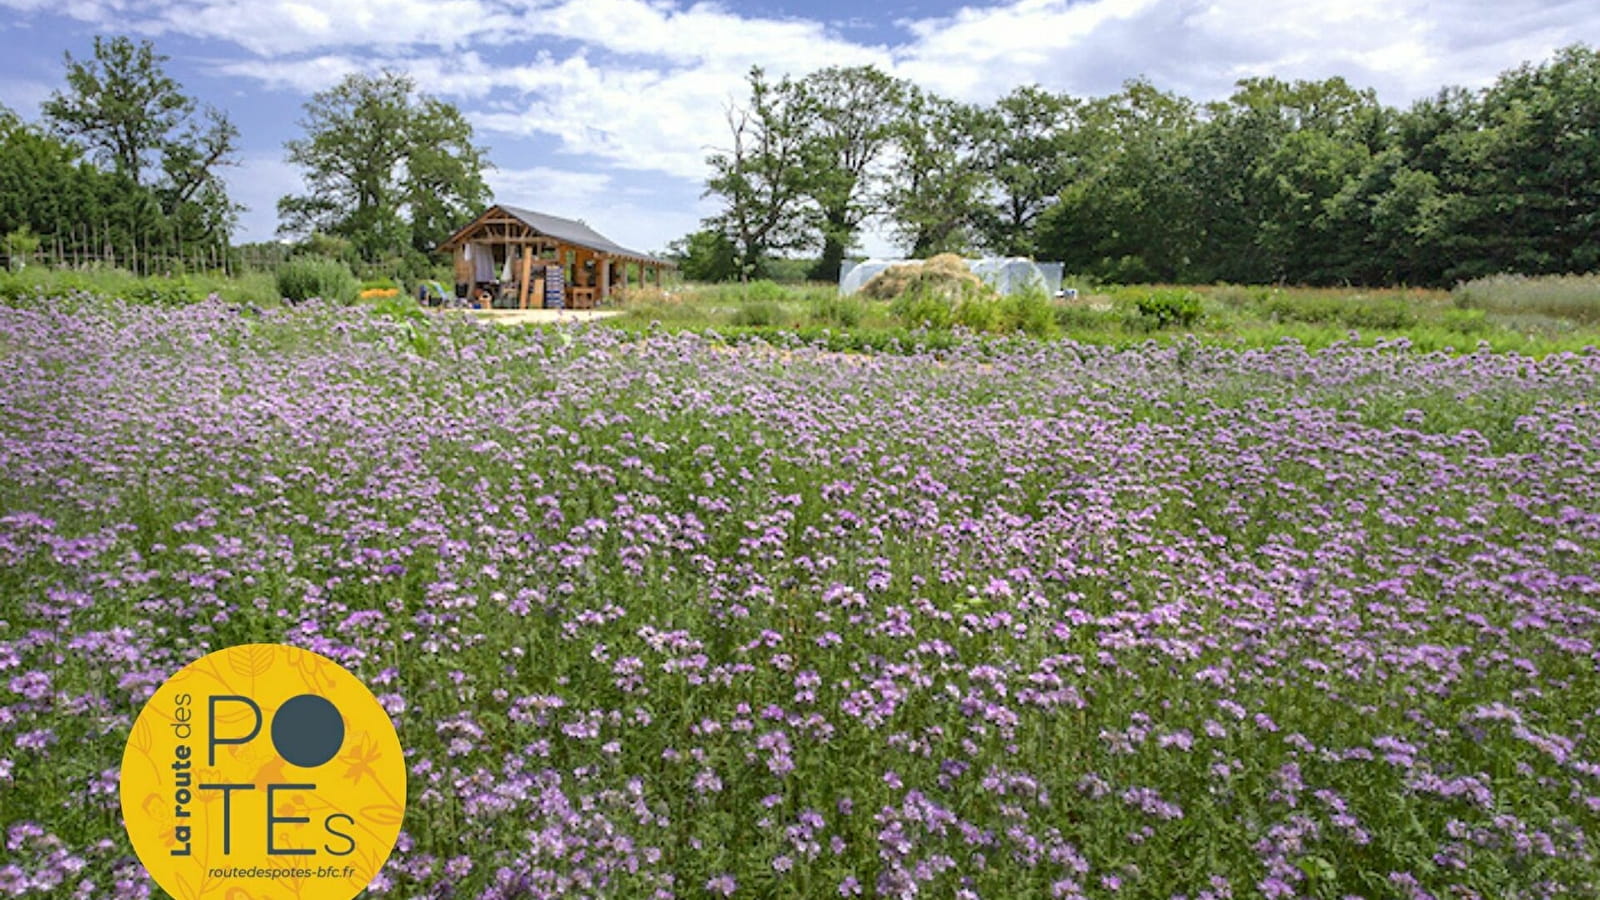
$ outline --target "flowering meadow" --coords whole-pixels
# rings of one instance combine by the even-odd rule
[[[159,898],[120,827],[116,770],[133,716],[165,676],[213,648],[281,641],[334,657],[363,679],[393,716],[408,757],[410,801],[399,846],[367,895],[404,898],[663,897],[1525,898],[1600,897],[1600,354],[1424,356],[1399,343],[1257,350],[1183,343],[1118,351],[1059,340],[866,355],[605,330],[504,331],[460,318],[391,318],[313,303],[297,309],[148,308],[59,296],[0,309],[0,897]]]

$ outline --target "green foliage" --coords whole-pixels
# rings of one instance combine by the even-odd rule
[[[757,280],[740,285],[737,289],[737,294],[741,302],[748,304],[759,303],[776,303],[788,298],[789,292],[783,287],[770,280]]]
[[[878,207],[878,192],[869,175],[874,165],[892,147],[903,116],[908,84],[871,66],[832,66],[811,73],[799,82],[800,98],[811,110],[802,151],[807,169],[801,193],[817,207],[816,223],[820,226],[822,254],[807,277],[814,281],[837,282],[845,254],[855,242],[860,223]]]
[[[471,125],[454,105],[417,93],[414,79],[391,70],[375,75],[353,73],[332,88],[315,94],[305,105],[305,137],[287,142],[288,161],[304,170],[307,194],[280,198],[281,232],[296,234],[322,232],[351,240],[360,259],[375,260],[403,255],[407,250],[429,254],[462,220],[488,202],[488,190],[482,176],[487,152],[474,138]]]
[[[1081,278],[1085,289],[1078,299],[1059,303],[1038,293],[997,299],[990,296],[912,295],[897,303],[839,296],[832,286],[760,285],[751,301],[768,307],[740,314],[747,300],[742,284],[683,285],[666,292],[645,293],[625,304],[624,315],[605,324],[626,329],[714,330],[721,334],[810,335],[839,350],[857,346],[887,349],[897,345],[887,336],[916,334],[950,347],[944,336],[975,330],[991,336],[1067,337],[1075,341],[1119,347],[1137,347],[1151,341],[1166,343],[1192,333],[1202,342],[1269,348],[1288,338],[1315,349],[1350,341],[1352,331],[1359,332],[1358,343],[1405,339],[1418,351],[1472,352],[1481,340],[1493,351],[1512,351],[1534,356],[1600,345],[1600,329],[1533,313],[1515,315],[1457,308],[1445,292],[1413,289],[1374,291],[1223,285],[1177,289],[1137,287],[1093,291]],[[1204,315],[1189,328],[1160,327],[1154,318],[1139,314],[1136,299],[1154,290],[1188,292],[1200,296]]]
[[[709,155],[706,194],[723,198],[724,210],[706,221],[709,227],[726,235],[734,244],[740,278],[760,277],[770,256],[810,244],[803,204],[809,176],[807,148],[815,113],[798,82],[786,76],[774,84],[768,82],[761,67],[753,67],[748,76],[750,98],[748,107],[728,111],[731,147]]]
[[[973,232],[981,191],[988,182],[977,153],[985,137],[987,121],[976,106],[956,103],[914,87],[908,93],[906,111],[895,130],[895,146],[903,161],[889,178],[884,203],[895,234],[913,258],[927,258],[944,253],[966,254],[973,242]]]
[[[762,261],[760,268],[765,278],[780,284],[793,285],[809,284],[808,273],[812,271],[816,264],[815,260],[804,258],[778,257],[770,257]]]
[[[750,300],[739,307],[734,318],[734,324],[742,326],[763,327],[777,326],[786,323],[787,316],[782,305],[770,300]]]
[[[1335,77],[1318,81],[1246,78],[1228,99],[1202,106],[1138,80],[1111,96],[1080,102],[1033,87],[1017,88],[987,108],[966,106],[911,90],[889,132],[904,163],[881,181],[851,164],[879,152],[873,141],[836,140],[827,147],[855,147],[856,156],[809,156],[838,115],[871,89],[830,98],[803,79],[770,84],[753,72],[750,108],[731,117],[733,149],[715,156],[708,193],[724,198],[727,209],[712,221],[735,242],[743,275],[763,275],[773,253],[822,243],[824,274],[855,232],[861,210],[880,209],[900,241],[920,256],[977,244],[999,251],[1061,261],[1074,271],[1115,283],[1289,283],[1313,285],[1446,284],[1503,271],[1552,274],[1600,269],[1600,140],[1600,54],[1574,45],[1545,62],[1508,71],[1484,90],[1448,89],[1403,111],[1383,106],[1372,92]],[[839,84],[888,86],[874,109],[889,109],[892,83],[857,73]],[[1365,309],[1354,316],[1364,322],[1403,323],[1404,317]],[[853,133],[879,135],[878,119]]]
[[[39,249],[40,239],[25,222],[23,225],[5,234],[3,241],[4,250],[8,260],[8,266],[13,270],[19,270],[25,267],[31,257]]]
[[[1056,307],[1042,289],[1021,291],[1001,298],[998,303],[1004,331],[1017,332],[1041,339],[1056,337],[1059,333],[1056,316]]]
[[[949,291],[940,289],[927,282],[918,282],[891,301],[890,310],[895,319],[908,328],[924,328],[934,330],[946,330],[956,323],[956,310],[965,298],[953,295]],[[973,298],[972,303],[983,303],[981,299]]]
[[[176,277],[142,277],[126,271],[114,269],[52,270],[34,266],[18,272],[0,273],[0,298],[12,300],[30,296],[59,296],[77,293],[141,304],[165,306],[180,306],[203,301],[213,295],[227,303],[264,305],[277,303],[279,299],[272,277],[261,272],[234,278],[217,275],[192,275]]]
[[[182,277],[149,277],[139,280],[128,287],[122,294],[122,298],[134,303],[159,306],[184,306],[205,300],[208,294]]]
[[[679,263],[681,275],[685,280],[701,282],[719,282],[735,280],[740,273],[734,245],[724,232],[714,229],[703,229],[669,244],[668,255]]]
[[[298,256],[284,263],[276,273],[278,291],[283,298],[296,303],[315,298],[342,303],[351,303],[357,298],[359,284],[349,267],[340,261],[319,256]]]
[[[1126,293],[1141,324],[1152,329],[1163,329],[1171,327],[1189,328],[1199,322],[1203,314],[1203,303],[1200,295],[1192,290],[1168,288],[1147,288],[1133,290]]]
[[[828,295],[813,301],[812,308],[812,317],[815,321],[847,328],[854,328],[861,324],[867,313],[866,303],[856,298]]]
[[[1263,311],[1270,317],[1279,321],[1295,321],[1319,324],[1337,324],[1356,329],[1395,330],[1410,328],[1418,323],[1418,317],[1405,301],[1395,298],[1375,298],[1359,295],[1348,297],[1293,297],[1279,293],[1269,298],[1263,305]]]
[[[208,107],[197,117],[197,105],[163,69],[168,57],[157,53],[149,40],[136,43],[123,35],[107,39],[95,36],[92,59],[76,60],[67,53],[67,91],[55,91],[42,107],[43,115],[61,135],[81,141],[137,187],[150,187],[164,217],[147,230],[176,237],[178,243],[225,242],[240,208],[228,199],[220,169],[234,161],[238,147],[238,130],[223,112]],[[160,174],[154,179],[145,176],[153,167]]]
[[[979,113],[973,127],[976,134],[976,166],[993,189],[996,202],[978,205],[971,214],[983,246],[1005,256],[1033,256],[1037,250],[1035,224],[1040,215],[1057,201],[1061,193],[1079,174],[1086,161],[1083,155],[1085,135],[1078,126],[1079,103],[1067,95],[1055,94],[1034,85],[1019,86]]]
[[[359,264],[359,257],[354,242],[348,237],[320,232],[311,233],[293,246],[291,256],[311,256],[338,260],[353,268]]]

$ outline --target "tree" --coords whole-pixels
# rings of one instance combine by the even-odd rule
[[[1156,88],[1146,80],[1133,80],[1119,93],[1084,104],[1078,111],[1074,152],[1081,161],[1058,202],[1041,212],[1035,234],[1041,255],[1065,262],[1070,270],[1118,281],[1172,280],[1185,270],[1200,241],[1192,225],[1193,187],[1186,156],[1196,120],[1192,102]]]
[[[723,282],[738,279],[740,270],[734,244],[723,231],[708,228],[695,232],[669,244],[667,255],[679,262],[680,272],[686,280],[703,282]]]
[[[898,163],[885,198],[886,212],[895,233],[913,258],[925,258],[941,253],[967,253],[973,242],[973,224],[987,176],[980,168],[978,157],[981,114],[975,106],[957,103],[918,89],[911,89],[894,137]]]
[[[801,100],[812,107],[805,147],[808,160],[804,192],[817,206],[822,232],[822,256],[809,275],[813,280],[837,282],[845,252],[853,244],[863,220],[880,209],[881,196],[873,168],[895,139],[904,108],[908,85],[870,66],[824,68],[805,77],[800,84]]]
[[[5,249],[9,267],[13,270],[23,270],[40,245],[40,239],[26,223],[21,226],[6,233],[0,243]]]
[[[108,250],[120,259],[129,259],[137,246],[143,253],[172,251],[170,229],[159,230],[164,217],[151,189],[134,184],[128,175],[116,171],[106,172],[83,160],[81,148],[24,123],[8,110],[0,109],[0,234],[25,229],[39,236],[40,246],[68,254],[105,254]]]
[[[166,56],[157,53],[151,43],[122,37],[95,38],[92,58],[80,61],[66,53],[67,90],[53,92],[42,112],[57,134],[79,142],[137,188],[150,188],[156,201],[156,218],[128,224],[149,245],[152,237],[172,250],[197,243],[226,242],[240,208],[229,199],[219,170],[236,162],[239,132],[225,114],[209,106],[197,114],[197,105],[165,71]]]
[[[471,126],[454,105],[417,93],[414,80],[403,74],[386,70],[377,75],[352,74],[332,88],[315,94],[305,105],[304,137],[287,142],[288,160],[303,169],[308,193],[279,199],[280,233],[301,235],[318,231],[349,238],[363,258],[371,260],[406,253],[428,253],[449,233],[450,227],[488,202],[489,192],[481,174],[488,165],[484,150],[475,143]]]
[[[1073,153],[1074,121],[1077,105],[1070,97],[1049,92],[1035,85],[1018,87],[997,101],[982,117],[980,154],[981,166],[992,182],[993,202],[983,211],[978,224],[984,244],[990,249],[1010,256],[1032,256],[1036,249],[1032,231],[1038,217],[1052,204],[1074,176],[1074,169],[1080,158]]]
[[[115,169],[129,176],[135,184],[142,184],[144,171],[151,163],[151,156],[166,150],[170,135],[194,110],[194,101],[184,95],[178,83],[166,75],[162,66],[169,58],[156,53],[149,40],[137,43],[119,35],[108,40],[95,36],[92,60],[80,61],[66,53],[68,93],[54,91],[41,110],[61,135],[79,140],[102,155]]]
[[[787,77],[769,85],[761,68],[753,67],[748,76],[751,94],[749,107],[730,106],[726,113],[731,139],[730,148],[718,150],[706,159],[711,171],[704,196],[723,197],[725,210],[707,220],[708,225],[726,234],[735,246],[742,281],[764,274],[767,259],[775,252],[804,248],[809,238],[804,228],[811,215],[806,203],[808,184],[808,140],[814,111],[795,82]]]

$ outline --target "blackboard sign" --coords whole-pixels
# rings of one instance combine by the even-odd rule
[[[546,266],[544,280],[545,285],[544,308],[551,309],[564,309],[564,274],[561,266]]]

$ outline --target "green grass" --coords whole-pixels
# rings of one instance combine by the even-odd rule
[[[1505,321],[1520,322],[1527,324],[1561,322],[1600,325],[1600,274],[1532,278],[1514,275],[1498,275],[1478,279],[1459,285],[1453,293],[1455,301],[1462,309],[1482,310]]]
[[[992,337],[1023,335],[1119,347],[1170,343],[1192,335],[1203,343],[1266,348],[1291,338],[1314,350],[1345,342],[1361,345],[1406,341],[1418,351],[1475,352],[1482,344],[1496,352],[1517,352],[1536,357],[1600,346],[1600,275],[1534,279],[1498,276],[1462,285],[1453,292],[1419,289],[1315,289],[1274,286],[1106,286],[1069,279],[1080,287],[1080,297],[1068,302],[1039,296],[967,298],[959,303],[924,299],[894,303],[842,296],[830,284],[691,284],[632,290],[613,301],[624,314],[606,324],[638,333],[652,328],[825,345],[836,350],[881,351],[955,344],[954,335],[969,332]],[[217,274],[141,278],[121,270],[30,270],[0,274],[0,296],[65,295],[75,291],[157,305],[182,305],[201,301],[213,293],[229,303],[277,304],[279,291],[268,273],[232,278]]]
[[[1516,352],[1536,357],[1600,346],[1600,326],[1529,311],[1517,313],[1466,307],[1448,292],[1416,289],[1310,289],[1263,286],[1100,286],[1070,302],[1037,297],[968,300],[958,303],[926,298],[891,303],[837,295],[828,285],[789,287],[759,281],[750,285],[683,285],[671,292],[636,293],[621,305],[626,314],[607,323],[631,331],[694,331],[729,338],[763,338],[785,343],[819,344],[835,350],[890,350],[953,345],[958,332],[975,332],[993,337],[1021,334],[1123,348],[1153,343],[1163,345],[1193,337],[1205,343],[1262,349],[1293,339],[1314,350],[1342,343],[1366,346],[1404,341],[1418,351],[1476,352],[1482,343],[1495,352]]]
[[[142,277],[121,269],[52,269],[30,267],[20,271],[0,272],[0,297],[12,299],[30,295],[58,296],[81,292],[143,304],[177,306],[201,302],[214,293],[223,300],[232,303],[277,304],[280,300],[273,274],[264,272],[253,272],[237,276],[214,272]]]

